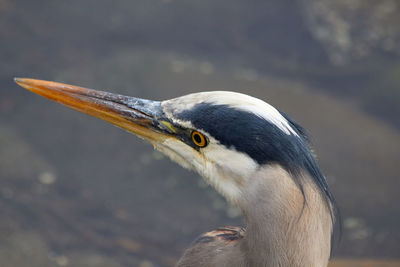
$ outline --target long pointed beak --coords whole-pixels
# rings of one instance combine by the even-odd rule
[[[170,128],[164,126],[169,124],[162,120],[163,114],[161,102],[142,99],[126,96],[70,85],[54,82],[33,79],[19,78],[15,78],[15,82],[19,85],[35,93],[79,111],[106,121],[146,139],[152,143],[157,142],[161,142],[171,136]]]

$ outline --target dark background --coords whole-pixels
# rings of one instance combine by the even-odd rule
[[[13,77],[27,77],[63,82],[145,98],[160,100],[205,90],[228,90],[244,92],[262,99],[284,111],[309,130],[322,167],[341,208],[343,220],[342,240],[335,250],[334,258],[400,258],[400,252],[400,176],[400,2],[393,0],[269,0],[222,0],[218,1],[202,0],[115,0],[57,1],[0,0],[0,266],[171,266],[195,237],[218,226],[242,224],[240,214],[212,189],[206,186],[198,176],[176,166],[138,138],[98,120],[75,112],[30,93],[13,83]]]

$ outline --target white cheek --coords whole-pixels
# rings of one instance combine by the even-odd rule
[[[202,150],[205,158],[207,158],[207,162],[212,162],[211,168],[206,168],[207,173],[203,174],[203,175],[209,183],[215,187],[215,189],[228,199],[232,204],[239,204],[242,192],[247,186],[251,178],[257,169],[257,163],[245,154],[232,149],[228,149],[218,144],[210,143],[206,148]]]
[[[211,144],[204,149],[204,154],[207,159],[212,162],[218,163],[218,167],[225,173],[231,176],[232,179],[240,179],[239,183],[246,183],[252,173],[256,172],[257,164],[255,161],[245,154],[234,150],[235,149],[228,149],[221,145]]]
[[[185,168],[197,171],[200,175],[220,193],[228,199],[231,203],[237,204],[243,188],[247,186],[249,180],[255,172],[257,168],[257,163],[245,154],[229,149],[213,142],[199,152],[195,151],[193,148],[174,138],[170,138],[159,144],[155,144],[155,148],[169,157],[172,161],[176,162]]]
[[[159,144],[155,144],[155,148],[169,157],[173,161],[179,164],[185,168],[193,170],[199,170],[203,169],[205,164],[204,160],[199,153],[195,152],[191,147],[178,140],[173,138],[169,138]]]

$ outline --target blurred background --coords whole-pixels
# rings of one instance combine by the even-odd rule
[[[223,225],[242,225],[241,214],[201,180],[199,176],[176,166],[141,140],[104,122],[73,111],[28,92],[13,83],[13,77],[26,77],[57,81],[139,97],[160,100],[200,91],[213,90],[227,90],[243,92],[262,99],[284,111],[309,130],[320,162],[339,204],[343,219],[343,238],[334,251],[334,259],[393,259],[400,258],[400,24],[400,3],[395,0],[247,0],[200,0],[87,0],[83,1],[41,0],[0,0],[0,266],[116,266],[172,266],[192,240],[201,233]],[[384,266],[400,266],[393,261]]]

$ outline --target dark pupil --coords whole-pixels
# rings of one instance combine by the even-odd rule
[[[194,139],[197,143],[201,143],[202,141],[202,140],[199,134],[194,134]]]

